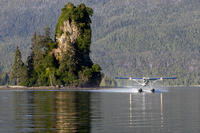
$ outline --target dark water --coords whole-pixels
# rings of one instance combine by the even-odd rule
[[[170,88],[166,91],[158,91],[155,93],[137,93],[129,89],[107,89],[95,91],[22,91],[0,90],[0,133],[130,133],[200,133],[200,88],[188,88]]]

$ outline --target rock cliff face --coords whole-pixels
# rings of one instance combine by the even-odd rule
[[[63,22],[63,26],[60,27],[61,32],[62,32],[61,36],[56,37],[56,40],[58,44],[58,48],[57,49],[53,49],[53,52],[56,58],[58,59],[62,57],[62,53],[67,51],[68,53],[73,52],[73,46],[80,34],[80,30],[79,29],[77,25],[76,27],[76,23],[72,20],[73,21],[69,20],[67,20]]]
[[[84,6],[86,4],[82,4],[75,6],[71,3],[67,3],[62,10],[59,18],[57,24],[55,33],[56,37],[56,48],[52,50],[54,55],[58,61],[58,69],[57,73],[60,80],[59,82],[64,85],[69,86],[99,86],[101,79],[101,69],[99,65],[98,64],[94,64],[90,58],[89,53],[90,55],[91,35],[91,21],[90,16],[92,16],[93,12],[92,8]]]

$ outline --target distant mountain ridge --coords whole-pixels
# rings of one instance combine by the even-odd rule
[[[83,3],[93,8],[94,12],[92,19],[92,51],[91,56],[94,61],[101,65],[103,72],[111,77],[118,75],[130,76],[135,75],[156,75],[160,76],[165,75],[176,75],[181,78],[177,81],[180,84],[198,84],[200,75],[200,33],[200,0],[123,0],[77,0],[75,1],[70,1],[76,4]],[[0,62],[4,65],[5,71],[12,64],[13,58],[13,52],[18,44],[19,46],[25,56],[29,54],[30,39],[34,32],[41,32],[46,25],[50,26],[53,33],[61,8],[70,0],[8,0],[2,0],[0,3],[0,22]]]

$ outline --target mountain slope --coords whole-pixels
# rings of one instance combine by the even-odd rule
[[[178,76],[179,80],[175,81],[180,84],[198,84],[200,75],[200,33],[200,4],[199,0],[123,0],[125,1],[117,0],[77,0],[75,1],[70,1],[76,4],[83,2],[88,6],[92,7],[94,11],[94,14],[92,18],[92,41],[91,56],[94,61],[101,65],[104,73],[111,77],[118,75],[123,76]],[[42,32],[42,30],[46,25],[50,26],[53,33],[57,21],[60,10],[67,1],[65,0],[31,0],[27,1],[21,0],[2,0],[0,3],[0,21],[2,22],[0,26],[0,62],[5,65],[4,70],[9,68],[13,60],[13,52],[18,44],[25,58],[29,54],[30,38],[34,32]]]

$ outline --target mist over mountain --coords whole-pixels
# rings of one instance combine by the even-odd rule
[[[49,25],[52,31],[52,36],[54,36],[55,27],[62,7],[68,2],[76,4],[84,3],[94,9],[94,14],[92,18],[92,43],[91,56],[94,62],[99,63],[105,74],[111,77],[117,76],[178,76],[179,78],[177,82],[180,84],[198,84],[200,75],[200,12],[200,0],[115,0],[74,0],[76,1],[62,0],[1,0],[0,5],[0,60],[2,68],[7,72],[13,62],[13,54],[16,47],[18,45],[25,59],[28,55],[32,36],[34,32],[42,32],[45,26]]]

